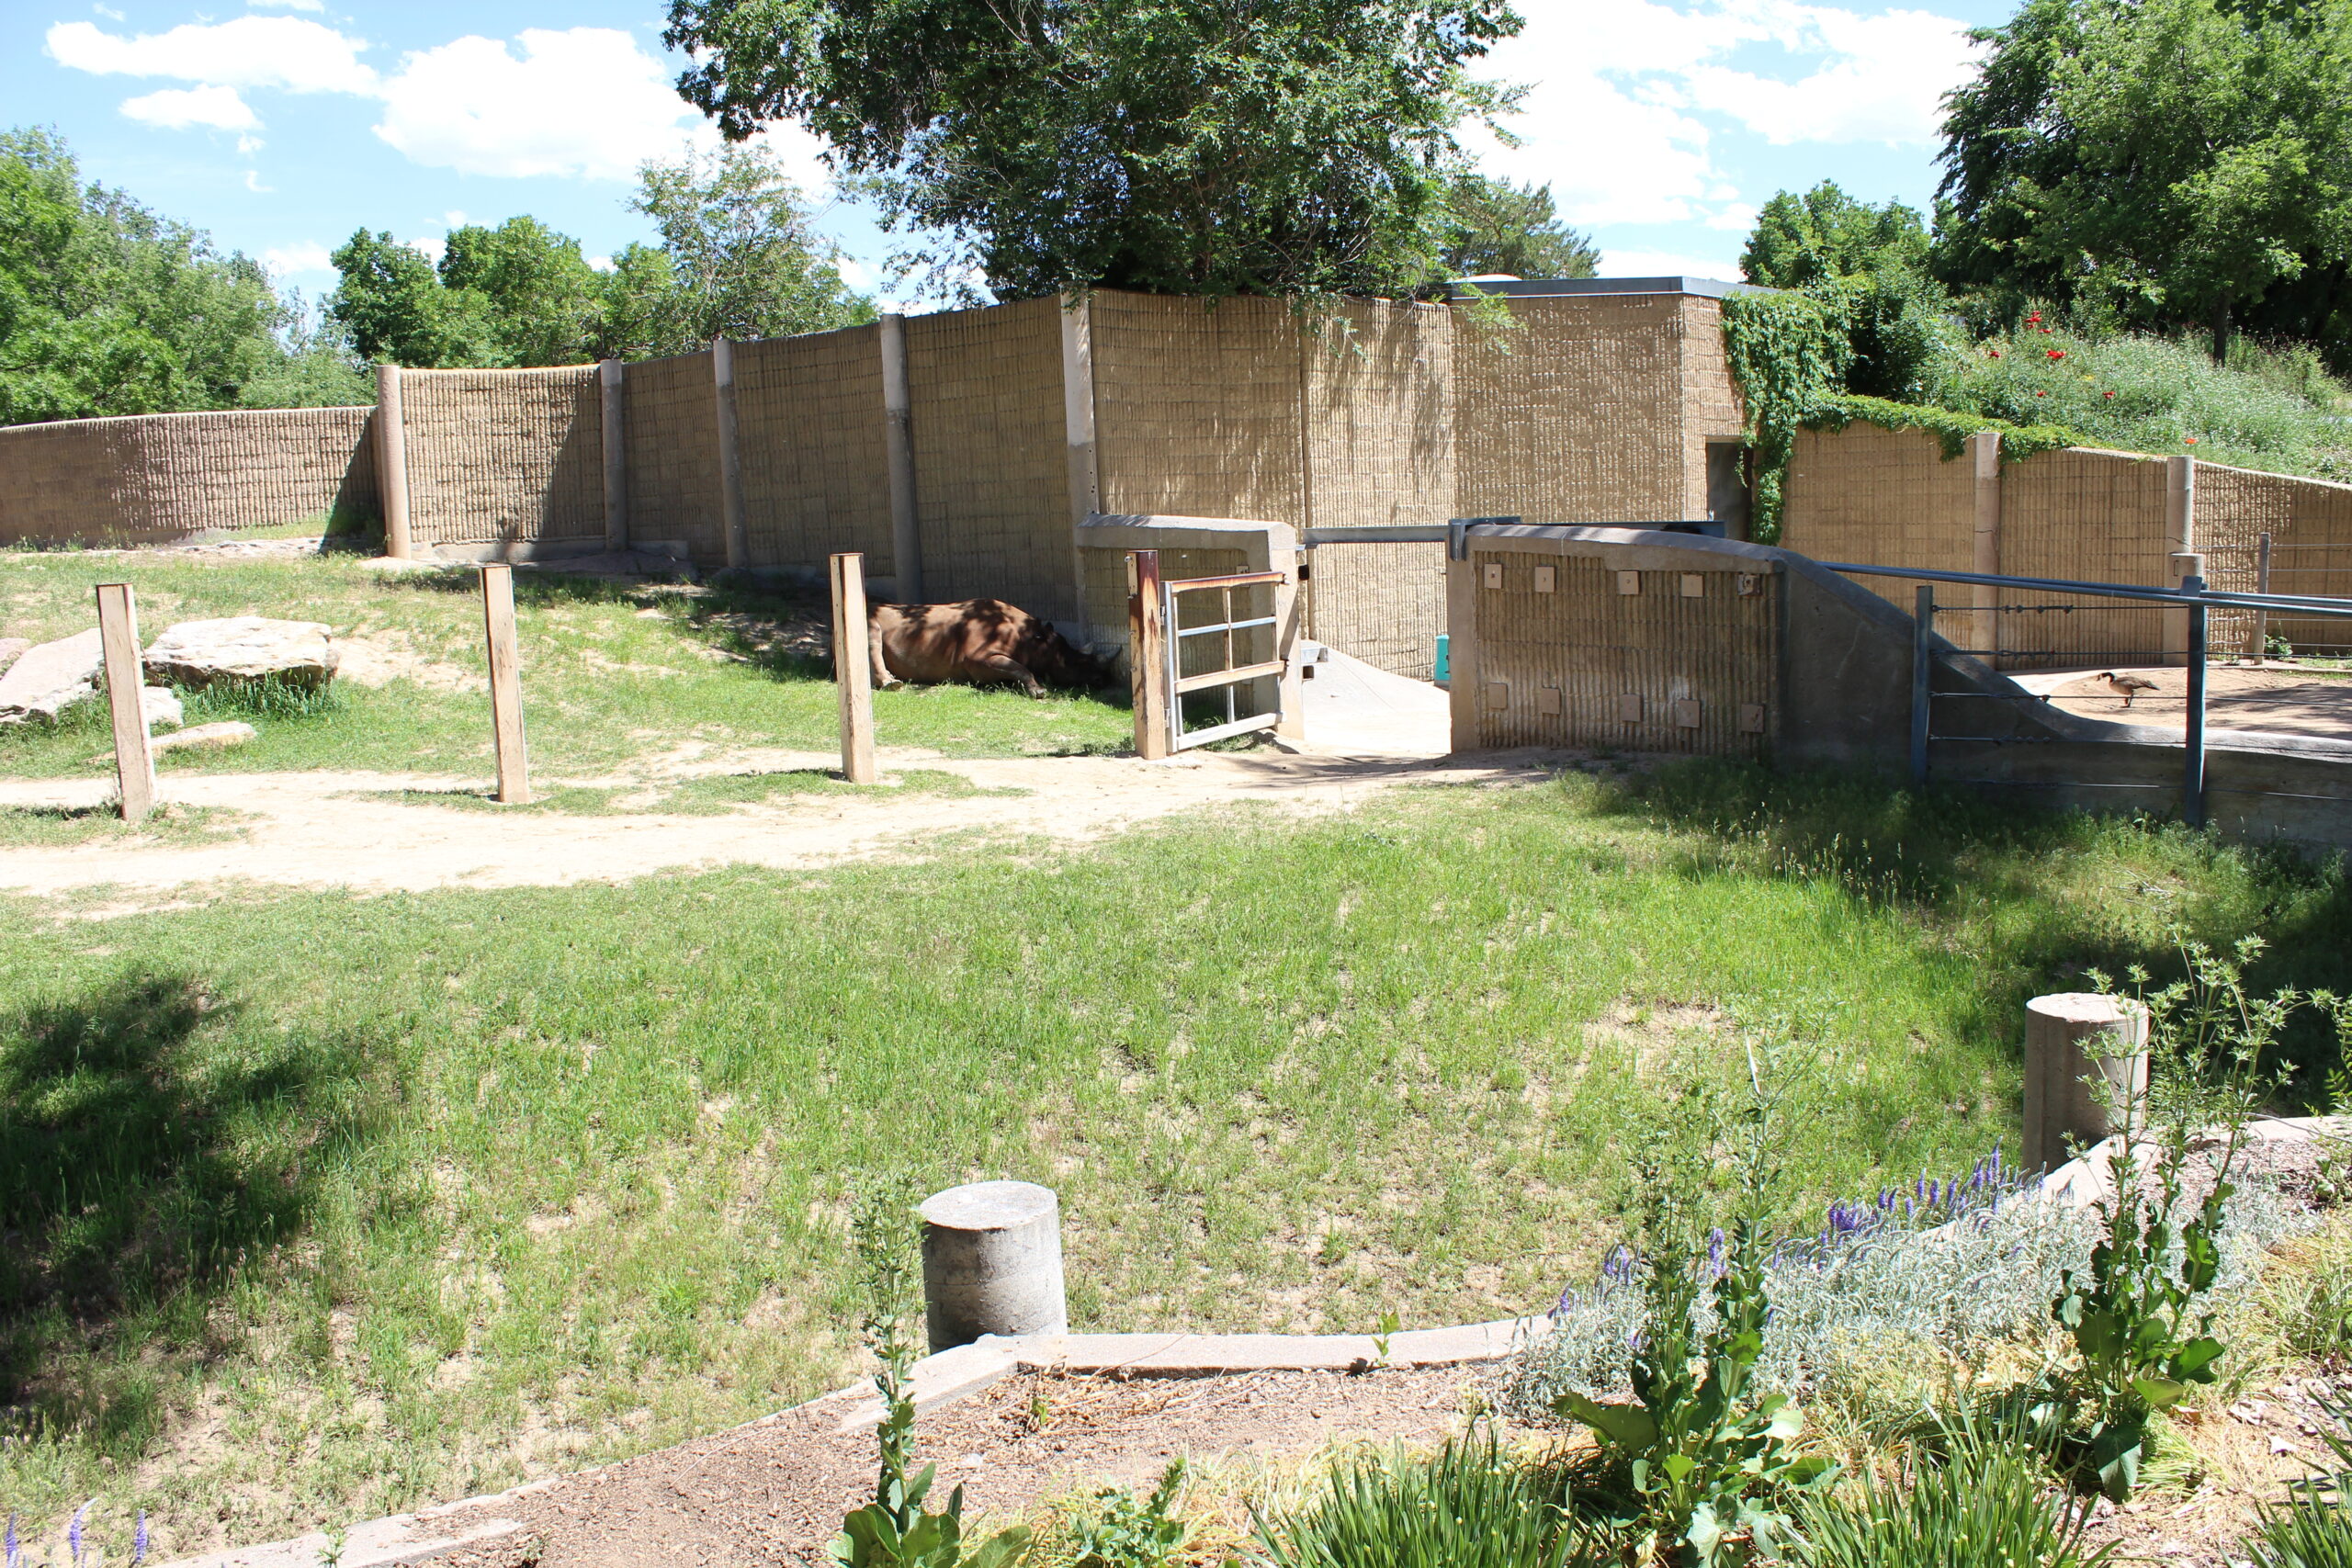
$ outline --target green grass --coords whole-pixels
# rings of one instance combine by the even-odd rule
[[[1624,1152],[1679,1076],[1726,1071],[1736,1030],[1781,1020],[1821,1046],[1821,1084],[1783,1197],[1788,1213],[2015,1141],[2017,1019],[2028,995],[2080,986],[2080,964],[2163,964],[2171,928],[2271,935],[2261,983],[2352,981],[2352,907],[2342,876],[2154,826],[2008,815],[1962,799],[1684,768],[1632,799],[1578,779],[1521,791],[1411,790],[1319,821],[1250,808],[1176,819],[1087,852],[1012,852],[799,874],[745,870],[608,886],[354,897],[302,893],[86,922],[12,902],[0,937],[0,1375],[12,1413],[0,1495],[41,1521],[96,1495],[109,1521],[147,1506],[169,1551],[396,1510],[657,1446],[750,1417],[847,1380],[859,1299],[844,1229],[854,1192],[889,1171],[933,1187],[978,1178],[1032,1178],[1062,1193],[1074,1320],[1084,1328],[1371,1329],[1390,1311],[1411,1326],[1538,1310],[1611,1244],[1629,1198]]]
[[[257,562],[0,550],[0,632],[46,640],[93,625],[92,585],[126,579],[138,588],[141,628],[150,637],[175,621],[250,614],[322,621],[390,656],[401,673],[379,687],[339,677],[324,705],[270,705],[204,694],[190,704],[189,721],[249,716],[261,734],[234,750],[165,754],[161,770],[219,773],[342,768],[489,776],[492,762],[479,590],[471,572],[382,574],[346,556]],[[838,745],[836,692],[805,635],[824,611],[810,600],[743,591],[634,587],[581,578],[519,574],[516,581],[526,719],[534,770],[548,776],[604,771],[685,745],[831,749]],[[940,685],[875,694],[876,733],[884,745],[923,747],[959,756],[1098,751],[1124,748],[1131,728],[1126,709],[1093,696],[1057,694],[1035,702],[1012,689]],[[102,772],[107,745],[102,705],[84,704],[58,725],[0,729],[0,776],[59,776]]]
[[[243,833],[243,815],[232,809],[164,803],[136,826],[123,823],[117,805],[110,803],[95,807],[0,807],[0,847],[48,847],[120,842],[136,840],[169,842],[199,842],[236,837]]]

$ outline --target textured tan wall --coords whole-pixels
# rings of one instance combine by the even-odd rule
[[[1890,431],[1858,422],[1839,431],[1799,431],[1784,491],[1781,546],[1818,560],[1905,566],[1960,572],[1973,570],[1974,485],[1973,463],[1967,457],[1944,461],[1939,438],[1920,430]],[[1912,614],[1917,579],[1857,576],[1853,581]],[[1939,603],[1973,603],[1965,586],[1937,585]],[[1977,633],[1971,623],[1941,628],[1973,647]]]
[[[601,426],[597,374],[594,366],[533,370],[403,370],[401,377],[412,542],[418,548],[438,544],[529,541],[604,535]]]
[[[705,352],[628,364],[623,380],[628,501],[628,527],[632,541],[675,541],[686,546],[693,558],[706,564],[724,562],[726,554],[718,472],[716,401],[710,354]],[[739,404],[739,443],[743,412]]]
[[[2268,531],[2273,538],[2272,592],[2352,598],[2352,486],[2199,463],[2197,469],[2196,546],[2208,555],[2208,581],[2233,591],[2254,591],[2258,581],[2258,536]],[[2298,647],[2334,649],[2352,647],[2352,621],[2329,617],[2272,617],[2264,631],[2286,637]],[[2216,644],[2248,648],[2255,631],[2252,614],[2231,615],[2225,631],[2216,612]]]
[[[2168,559],[2172,547],[2166,522],[2167,463],[2161,458],[2070,447],[2003,467],[1999,561],[2002,574],[2159,586],[2177,585]],[[2011,611],[2000,616],[2001,649],[2016,662],[2054,665],[2162,662],[2165,648],[2165,610],[2068,595],[2003,590],[2003,603],[2066,608]]]
[[[1391,672],[1423,681],[1434,679],[1435,638],[1446,630],[1445,547],[1442,543],[1371,543],[1320,546],[1306,553],[1311,574],[1306,591],[1306,636]]]
[[[870,325],[804,336],[740,344],[734,349],[739,439],[751,561],[756,565],[820,566],[834,551],[864,551],[869,575],[894,573],[885,449],[878,327]]]
[[[1710,438],[1737,438],[1742,435],[1745,412],[1731,369],[1724,340],[1721,300],[1693,296],[1680,299],[1682,321],[1680,377],[1682,400],[1683,507],[1679,515],[1688,520],[1709,517],[1707,448]]]
[[[1484,327],[1465,312],[1457,314],[1454,347],[1458,513],[1521,516],[1530,524],[1651,522],[1704,516],[1703,432],[1694,478],[1686,423],[1685,367],[1720,350],[1720,329],[1705,326],[1681,296],[1569,297],[1512,299],[1510,328]]]
[[[1286,303],[1246,297],[1217,303],[1101,291],[1091,297],[1100,509],[1106,513],[1149,513],[1254,519],[1299,525],[1306,512],[1301,410],[1303,374],[1299,329]]]
[[[1535,549],[1474,548],[1453,570],[1468,572],[1476,626],[1477,737],[1481,746],[1605,746],[1629,750],[1759,757],[1766,751],[1778,699],[1780,579],[1779,574],[1727,570],[1618,571],[1599,554],[1567,555]],[[1538,570],[1553,570],[1553,592],[1538,592]],[[1751,709],[1761,728],[1742,727],[1743,709]],[[1634,594],[1620,592],[1621,575],[1639,585]],[[1627,700],[1638,699],[1639,717],[1626,717]],[[1488,570],[1499,570],[1499,586],[1488,586]]]
[[[117,545],[172,541],[206,530],[267,527],[335,514],[370,518],[379,514],[370,407],[180,413],[62,422],[0,428],[0,543]]]
[[[1051,620],[1075,620],[1080,608],[1069,504],[1058,299],[1047,299],[1004,306],[910,318],[905,325],[912,439],[926,597],[937,602],[995,596]]]

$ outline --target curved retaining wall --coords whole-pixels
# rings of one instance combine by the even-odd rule
[[[0,427],[0,543],[120,545],[174,540],[209,529],[246,529],[329,518],[373,518],[379,513],[371,407],[295,410],[247,410],[133,416]]]

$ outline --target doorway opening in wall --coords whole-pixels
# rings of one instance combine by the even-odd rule
[[[1722,536],[1738,541],[1750,538],[1750,491],[1746,443],[1737,437],[1709,438],[1706,443],[1707,508],[1710,520],[1721,526]]]

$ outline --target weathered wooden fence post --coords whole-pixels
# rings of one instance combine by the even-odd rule
[[[726,563],[731,569],[748,566],[748,541],[744,495],[740,463],[736,392],[731,344],[723,337],[713,339],[711,349],[713,368]]]
[[[1130,671],[1135,743],[1138,756],[1147,760],[1165,759],[1170,753],[1169,694],[1159,559],[1157,549],[1127,552]]]
[[[377,367],[378,389],[377,422],[379,492],[385,530],[386,556],[403,560],[412,557],[409,483],[405,459],[405,442],[401,367],[389,364]]]
[[[1001,1180],[966,1185],[935,1194],[920,1206],[924,1292],[930,1349],[935,1352],[973,1342],[983,1335],[1009,1336],[1067,1333],[1068,1320],[1057,1194],[1049,1189],[1029,1182]]]
[[[497,800],[506,804],[527,804],[531,802],[525,732],[519,684],[519,670],[511,566],[492,563],[481,568],[481,576],[497,769]]]
[[[96,595],[118,773],[121,819],[137,824],[151,811],[155,800],[155,781],[143,699],[144,682],[133,589],[128,582],[97,584]]]
[[[875,753],[871,681],[871,647],[863,570],[863,553],[851,552],[830,555],[833,641],[843,776],[854,784],[872,784],[879,780]]]
[[[2093,993],[2063,993],[2034,998],[2027,1004],[2023,1099],[2023,1158],[2027,1168],[2052,1168],[2069,1159],[2068,1137],[2087,1145],[2120,1131],[2087,1079],[2103,1079],[2111,1097],[2136,1107],[2148,1087],[2148,1016],[2143,1007],[2131,999]]]
[[[629,547],[627,494],[627,469],[624,366],[617,358],[602,361],[599,369],[604,500],[606,549],[622,552]]]

